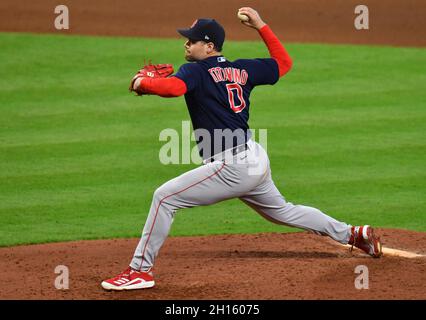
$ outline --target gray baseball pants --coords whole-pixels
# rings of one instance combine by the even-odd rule
[[[155,258],[168,235],[175,215],[178,209],[209,205],[225,200],[237,197],[265,218],[275,223],[308,230],[320,235],[326,235],[339,242],[344,244],[348,243],[350,235],[350,225],[336,220],[315,208],[302,205],[295,205],[286,201],[274,184],[272,179],[269,160],[266,151],[256,142],[249,140],[247,150],[234,155],[226,151],[217,157],[218,159],[187,172],[167,182],[158,188],[154,193],[150,211],[145,224],[140,241],[136,249],[130,265],[133,269],[147,271],[154,265]]]

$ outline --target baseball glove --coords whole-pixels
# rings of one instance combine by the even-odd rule
[[[151,61],[149,64],[144,66],[143,68],[138,71],[136,75],[132,78],[129,88],[130,92],[134,91],[139,95],[145,94],[139,90],[136,90],[132,87],[134,86],[134,82],[139,78],[143,78],[147,77],[152,78],[165,78],[173,74],[174,70],[172,64],[151,64]]]

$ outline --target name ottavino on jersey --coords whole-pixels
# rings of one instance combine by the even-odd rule
[[[241,85],[245,85],[247,82],[248,77],[248,73],[245,69],[241,69],[230,67],[220,68],[222,67],[216,67],[208,69],[208,71],[213,79],[216,83],[224,81],[226,81],[240,84]]]

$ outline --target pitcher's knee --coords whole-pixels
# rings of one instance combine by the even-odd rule
[[[173,185],[173,183],[167,182],[166,183],[162,185],[156,189],[153,195],[153,201],[161,205],[167,205],[171,207],[175,207],[174,202],[175,195],[178,193],[175,189]]]
[[[153,196],[154,200],[160,201],[166,197],[167,197],[167,189],[163,187],[165,186],[163,185],[159,187],[154,191]]]

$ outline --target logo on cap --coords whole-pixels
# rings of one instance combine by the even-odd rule
[[[198,19],[196,19],[193,23],[190,28],[193,28],[196,24],[198,21]]]
[[[204,38],[207,40],[211,40],[210,39],[206,34]]]

